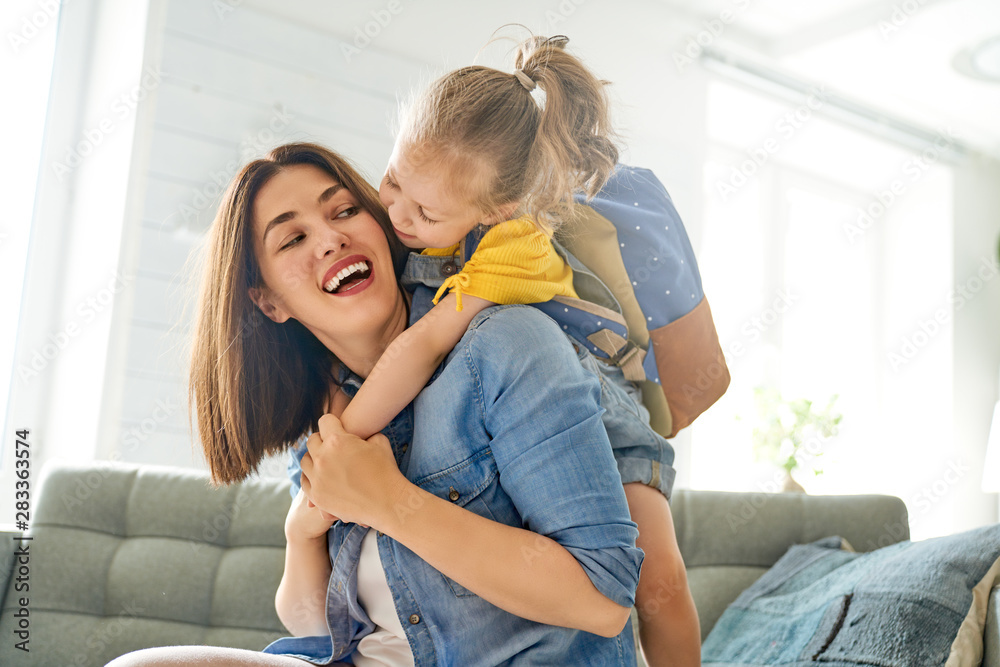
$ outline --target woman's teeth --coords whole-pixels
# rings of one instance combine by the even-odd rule
[[[323,286],[325,292],[334,293],[343,281],[344,279],[353,274],[367,269],[367,265],[364,261],[347,266],[340,271]]]

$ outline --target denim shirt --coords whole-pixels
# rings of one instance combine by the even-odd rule
[[[524,528],[556,540],[576,558],[598,590],[619,605],[632,606],[643,554],[635,545],[637,530],[630,518],[620,477],[601,418],[599,380],[582,367],[578,355],[556,324],[537,309],[525,306],[497,306],[482,311],[418,397],[385,430],[403,475],[422,489],[499,523]],[[381,564],[417,665],[485,665],[568,664],[632,665],[636,662],[631,622],[614,638],[529,621],[499,609],[436,570],[390,536],[377,535]],[[357,601],[357,568],[362,540],[368,529],[337,521],[327,534],[332,568],[327,595],[328,637],[283,638],[267,647],[266,652],[288,654],[322,664],[335,660],[349,660],[360,639],[375,627]],[[411,255],[403,283],[433,284],[442,263]],[[426,313],[433,291],[418,286],[411,308],[411,320]],[[300,471],[298,462],[304,452],[304,437],[294,450],[289,469],[297,493]],[[353,395],[362,380],[352,375],[345,378],[345,390]],[[529,550],[522,554],[528,564],[540,554]],[[421,511],[416,505],[399,509],[403,513]]]

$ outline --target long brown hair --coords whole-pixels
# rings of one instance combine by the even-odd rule
[[[312,165],[322,169],[354,195],[360,205],[378,221],[388,240],[398,277],[408,253],[392,231],[391,222],[375,191],[342,156],[321,146],[302,142],[274,148],[266,157],[246,164],[229,185],[210,231],[204,253],[204,263],[194,329],[189,382],[189,410],[197,428],[215,484],[239,481],[254,473],[263,457],[281,451],[318,421],[333,383],[337,359],[314,335],[294,319],[278,324],[265,317],[249,297],[249,288],[264,286],[253,243],[253,206],[260,189],[281,170],[292,165]]]
[[[515,54],[515,68],[532,81],[523,83],[523,77],[482,66],[465,67],[443,76],[401,110],[397,145],[415,165],[434,159],[451,166],[448,180],[453,187],[486,168],[485,184],[465,184],[472,201],[488,214],[511,202],[521,201],[521,209],[549,232],[556,222],[570,218],[573,192],[582,191],[590,198],[598,192],[612,172],[618,159],[604,82],[595,77],[580,60],[564,50],[567,39],[563,36],[548,38],[533,36],[519,45]],[[526,84],[532,82],[544,92],[544,103],[540,106]]]

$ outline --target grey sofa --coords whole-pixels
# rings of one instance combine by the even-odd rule
[[[5,591],[0,611],[0,665],[102,665],[119,655],[142,647],[177,644],[209,644],[258,649],[286,633],[274,610],[273,597],[283,569],[283,522],[290,500],[287,481],[254,481],[219,489],[211,488],[204,474],[178,469],[107,464],[88,466],[50,465],[37,485],[30,541],[17,541],[18,534],[5,534],[0,542],[0,591]],[[886,496],[823,496],[722,493],[679,490],[672,503],[678,536],[705,636],[728,604],[793,545],[838,533],[861,552],[908,538],[907,514],[901,500]],[[998,664],[996,608],[999,594],[994,590],[986,666]],[[28,653],[16,648],[16,631],[26,623],[20,597],[27,597]],[[27,544],[28,564],[15,562],[14,549]],[[30,589],[17,591],[26,578]]]

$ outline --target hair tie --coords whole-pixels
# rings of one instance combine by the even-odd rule
[[[532,79],[521,69],[516,69],[513,74],[525,89],[530,92],[536,88],[536,82]]]

